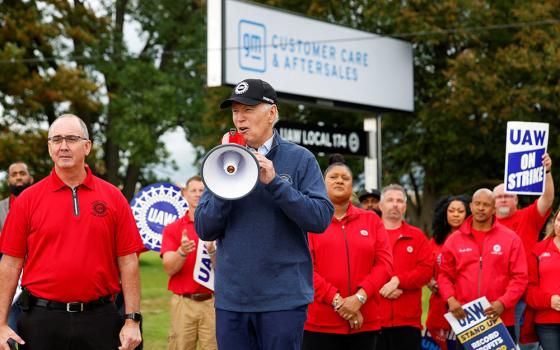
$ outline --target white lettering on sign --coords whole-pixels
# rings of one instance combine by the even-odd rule
[[[544,180],[544,167],[540,167],[529,170],[521,171],[523,172],[512,173],[508,175],[508,188],[515,188],[527,186],[541,182]]]
[[[302,142],[302,131],[298,129],[280,128],[280,134],[282,138],[289,141],[297,144],[301,144]]]
[[[303,134],[303,145],[320,146],[332,147],[332,142],[331,142],[329,133],[325,132],[313,131],[304,131]]]
[[[163,211],[154,208],[150,208],[147,217],[148,221],[165,226],[177,220],[177,215]]]

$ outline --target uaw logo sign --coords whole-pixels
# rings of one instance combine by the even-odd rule
[[[241,69],[258,72],[266,72],[266,28],[263,24],[245,20],[239,20],[238,41],[238,45],[241,49],[239,51],[239,64]]]
[[[131,207],[134,217],[145,247],[150,250],[160,251],[161,246],[163,229],[167,225],[175,221],[184,215],[189,206],[182,196],[180,188],[174,185],[165,183],[157,183],[145,187],[140,190],[131,202]]]

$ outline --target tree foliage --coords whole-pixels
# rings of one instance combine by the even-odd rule
[[[189,131],[198,124],[205,106],[202,72],[205,52],[200,44],[204,37],[204,7],[201,1],[168,1],[127,0],[92,2],[77,0],[71,1],[0,1],[2,36],[0,40],[0,96],[3,109],[2,126],[52,123],[56,116],[68,112],[77,114],[84,119],[100,149],[94,163],[98,165],[96,172],[120,187],[128,198],[133,195],[138,183],[152,176],[151,169],[153,165],[167,162],[167,155],[160,137],[166,132],[182,125]],[[126,44],[125,31],[126,23],[137,23],[145,44],[139,52],[133,52]]]

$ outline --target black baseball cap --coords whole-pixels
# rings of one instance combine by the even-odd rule
[[[361,202],[368,197],[373,197],[379,200],[381,195],[380,191],[376,189],[372,189],[374,190],[363,190],[359,195],[359,201]]]
[[[220,105],[222,109],[231,107],[233,102],[237,102],[246,105],[256,105],[262,103],[275,104],[277,101],[277,94],[270,84],[260,79],[246,79],[237,84],[234,88],[229,99],[224,100]]]

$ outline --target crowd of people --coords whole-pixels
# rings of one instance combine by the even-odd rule
[[[425,286],[431,291],[425,332],[444,350],[453,334],[443,315],[448,312],[458,319],[467,317],[462,305],[485,295],[491,304],[484,312],[488,318],[501,318],[515,342],[522,343],[526,349],[560,350],[560,288],[556,276],[560,262],[560,216],[556,211],[542,241],[539,236],[550,215],[554,197],[551,159],[546,153],[541,160],[545,171],[545,192],[529,206],[519,209],[517,195],[505,193],[503,185],[475,190],[472,196],[460,195],[446,196],[436,203],[430,236],[405,220],[408,196],[403,186],[393,183],[379,190],[363,190],[354,202],[352,171],[341,156],[333,156],[323,175],[313,153],[281,138],[274,128],[278,115],[276,90],[262,80],[248,79],[239,83],[220,107],[231,108],[234,124],[259,163],[259,182],[247,196],[232,202],[206,190],[203,178],[196,176],[188,179],[182,193],[189,206],[187,214],[164,228],[161,251],[163,270],[169,277],[171,320],[168,349],[285,350],[374,349],[385,350],[422,349],[422,291]],[[48,149],[54,164],[52,174],[36,183],[24,162],[14,162],[8,169],[9,197],[0,202],[0,282],[0,350],[17,346],[21,349],[134,349],[141,344],[141,324],[138,255],[144,248],[127,202],[118,189],[95,176],[84,162],[92,147],[84,122],[75,115],[62,115],[49,128]],[[214,290],[198,284],[192,276],[199,244],[204,244],[215,269]],[[121,291],[124,299],[124,315],[119,314],[113,297]]]

